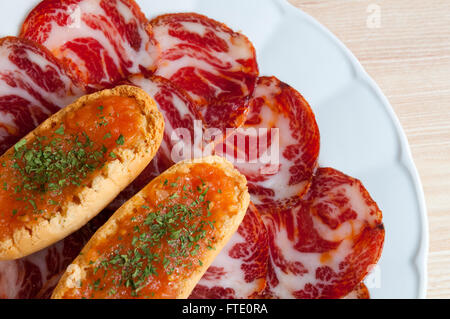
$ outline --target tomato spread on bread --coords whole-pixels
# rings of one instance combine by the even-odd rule
[[[230,209],[233,205],[237,206],[236,181],[228,176],[222,169],[206,163],[193,165],[188,174],[177,172],[160,176],[136,196],[133,211],[122,218],[115,220],[114,234],[108,234],[107,240],[100,240],[82,252],[82,258],[89,266],[84,268],[85,278],[78,281],[73,289],[67,289],[62,298],[177,298],[180,290],[180,286],[201,267],[205,268],[203,257],[207,251],[216,250],[217,241],[222,239],[216,228],[224,229],[224,220],[229,220],[236,215],[236,209]]]
[[[53,123],[52,129],[44,130],[31,140],[23,139],[14,146],[13,151],[2,157],[0,164],[0,179],[1,183],[0,196],[0,239],[9,235],[22,225],[28,225],[39,218],[49,219],[61,211],[61,204],[69,199],[75,203],[80,202],[74,195],[76,189],[87,185],[93,180],[101,167],[117,158],[116,151],[120,148],[132,145],[138,134],[142,134],[140,130],[135,129],[140,120],[140,112],[135,99],[122,96],[107,96],[90,101],[76,111],[68,113],[58,122]]]

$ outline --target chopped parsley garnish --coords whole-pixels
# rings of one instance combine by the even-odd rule
[[[39,192],[45,194],[48,190],[55,191],[60,191],[64,188],[70,185],[79,185],[81,181],[90,172],[102,165],[103,152],[97,150],[94,146],[90,139],[86,136],[83,144],[77,136],[66,139],[55,138],[48,144],[43,144],[40,140],[36,139],[31,145],[16,146],[13,168],[20,174],[22,182],[21,188]],[[71,147],[69,148],[65,147],[68,143]]]
[[[195,191],[184,186],[181,192],[189,198],[183,203],[178,203],[172,199],[179,198],[181,194],[175,192],[168,197],[164,204],[160,204],[157,209],[152,209],[147,205],[142,205],[141,209],[148,211],[143,220],[137,221],[134,215],[131,219],[137,223],[129,235],[131,247],[116,249],[106,258],[95,264],[94,275],[101,269],[104,271],[103,275],[99,272],[97,280],[103,278],[110,269],[118,270],[120,277],[115,277],[115,287],[109,292],[113,295],[118,287],[126,287],[131,289],[132,296],[138,296],[140,290],[146,286],[150,277],[161,275],[157,269],[162,269],[169,277],[179,267],[191,268],[193,264],[189,259],[198,255],[201,247],[211,247],[211,241],[202,243],[209,231],[213,229],[215,221],[208,221],[205,217],[211,215],[210,208],[210,202],[204,199],[209,189],[204,183]],[[203,265],[201,260],[195,259],[199,266]],[[169,184],[166,180],[164,185]],[[181,262],[187,259],[186,263]]]
[[[38,136],[33,141],[22,140],[15,145],[10,165],[16,177],[9,181],[11,188],[17,196],[16,199],[27,203],[24,209],[29,209],[35,212],[43,212],[38,209],[37,199],[44,194],[51,192],[50,197],[60,195],[65,188],[73,185],[80,186],[87,175],[96,169],[101,167],[105,164],[108,149],[104,145],[93,142],[85,132],[70,134],[66,133],[65,127],[61,124],[50,136]],[[51,198],[46,201],[50,205],[60,205]],[[2,187],[6,190],[8,185],[4,183]]]

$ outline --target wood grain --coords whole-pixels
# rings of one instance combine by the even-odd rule
[[[421,177],[425,193],[430,225],[430,240],[428,298],[450,298],[450,0],[319,0],[315,1],[297,0],[290,0],[291,3],[314,17],[328,28],[348,46],[379,85],[390,101],[405,131],[411,146],[414,159]]]

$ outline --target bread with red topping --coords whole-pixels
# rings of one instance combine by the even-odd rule
[[[111,298],[167,298],[171,299],[188,297],[214,259],[236,231],[243,219],[250,201],[246,178],[235,169],[231,163],[221,157],[213,156],[178,163],[156,178],[114,213],[107,223],[98,230],[84,248],[81,253],[68,268],[54,291],[52,298],[63,299],[92,298],[96,299]]]
[[[82,97],[52,116],[0,157],[0,177],[3,187],[0,191],[0,260],[17,259],[33,253],[62,239],[83,226],[106,206],[129,184],[134,180],[149,163],[157,151],[162,139],[164,128],[164,120],[153,99],[141,89],[131,86],[119,86],[112,89],[102,91]]]

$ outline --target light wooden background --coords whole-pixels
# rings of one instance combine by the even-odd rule
[[[421,177],[425,193],[430,225],[430,238],[428,298],[450,298],[450,0],[289,0],[293,4],[314,17],[328,28],[348,46],[379,85],[391,103],[405,131],[412,149],[413,157]]]

